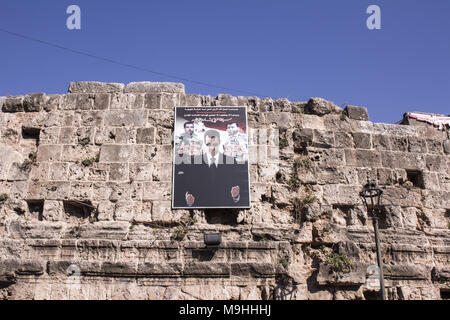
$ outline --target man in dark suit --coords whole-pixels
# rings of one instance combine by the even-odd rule
[[[193,207],[197,208],[220,207],[249,207],[250,205],[248,190],[248,162],[240,163],[236,162],[235,158],[229,157],[219,152],[220,140],[220,133],[216,130],[208,130],[204,136],[204,142],[207,150],[201,156],[187,157],[176,160],[175,170],[174,199],[174,207]]]

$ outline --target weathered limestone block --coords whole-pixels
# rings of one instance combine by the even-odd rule
[[[100,269],[101,274],[110,276],[129,277],[133,277],[136,275],[137,269],[137,265],[136,263],[128,262],[103,262]]]
[[[423,196],[423,205],[427,208],[436,208],[434,209],[449,208],[450,206],[450,191],[444,190],[439,191],[423,190],[422,194]]]
[[[403,187],[389,187],[389,186],[384,189],[383,198],[383,204],[387,205],[408,206],[414,206],[419,207],[422,205],[421,200],[421,195],[420,190],[415,189],[409,190]]]
[[[335,138],[335,147],[338,148],[354,148],[355,144],[354,143],[352,134],[348,133],[350,132],[340,131],[336,131],[334,132]]]
[[[398,206],[392,206],[386,205],[388,206],[384,206],[382,214],[384,214],[383,218],[384,218],[382,222],[380,223],[380,227],[387,228],[404,228],[402,207]]]
[[[48,180],[49,172],[50,168],[50,164],[48,163],[39,163],[36,165],[32,166],[31,171],[29,177],[29,179],[33,180],[37,180],[44,181]]]
[[[392,152],[382,152],[381,154],[382,166],[389,168],[401,168],[411,170],[423,170],[425,167],[425,156],[422,154],[414,153]]]
[[[88,177],[90,168],[83,165],[79,163],[69,163],[68,170],[69,174],[68,175],[68,180],[71,181],[84,181],[88,180]]]
[[[423,180],[424,188],[427,189],[435,191],[440,189],[438,173],[428,172],[423,172]]]
[[[174,120],[174,112],[173,108],[170,110],[165,110],[159,109],[149,110],[148,119],[148,123],[153,126],[158,127],[168,128],[171,129],[173,128]],[[170,137],[172,133],[170,129],[170,133],[169,131],[168,134]],[[161,128],[158,133],[162,132]]]
[[[134,215],[133,222],[138,223],[148,223],[152,222],[152,213],[151,215],[152,209],[152,202],[148,201],[134,201],[133,204]]]
[[[270,124],[275,124],[277,127],[282,128],[288,128],[293,127],[293,123],[292,122],[293,120],[290,113],[286,112],[269,112],[265,113],[265,123]]]
[[[152,177],[153,181],[172,181],[172,164],[170,163],[159,163],[154,165],[154,167]]]
[[[418,226],[418,220],[417,218],[419,214],[417,208],[413,207],[408,207],[406,208],[402,208],[402,218],[405,228],[414,229]]]
[[[355,205],[360,203],[359,193],[361,188],[360,186],[338,185],[323,185],[323,198],[324,202],[328,204],[347,205]]]
[[[25,113],[26,112],[37,112],[41,111],[44,105],[45,101],[45,94],[43,93],[36,93],[25,96],[25,97],[23,101],[23,105]]]
[[[15,96],[17,97],[7,96],[3,104],[2,111],[5,112],[23,112],[24,110],[23,105],[23,101],[24,97],[22,96]]]
[[[85,200],[92,199],[92,191],[93,187],[91,182],[72,182],[71,181],[70,186],[69,198],[72,199],[83,201]]]
[[[408,137],[390,136],[391,144],[390,144],[393,151],[399,151],[404,152],[408,151]]]
[[[151,128],[141,128],[137,129],[137,133],[136,142],[139,144],[154,144],[155,142],[155,128],[153,127],[149,127]]]
[[[365,107],[353,106],[349,105],[345,107],[344,112],[350,119],[367,121],[370,119],[369,118],[367,110]]]
[[[118,201],[115,206],[114,217],[116,221],[131,221],[133,220],[134,212],[134,207],[132,202],[130,201]]]
[[[428,153],[435,154],[442,154],[443,152],[443,143],[441,140],[431,139],[426,139],[427,149],[428,149]]]
[[[145,94],[141,93],[114,93],[116,94],[112,94],[111,99],[110,108],[113,109],[122,109],[120,110],[127,109],[140,109],[144,108]]]
[[[425,158],[426,166],[429,171],[438,172],[449,172],[448,161],[446,157],[434,155],[427,155]]]
[[[96,93],[95,95],[94,93],[93,110],[105,110],[110,108],[111,98],[111,94],[105,93]]]
[[[272,98],[268,97],[267,97],[259,100],[259,107],[261,112],[267,112],[274,111],[274,103]]]
[[[108,182],[105,185],[101,184],[93,184],[93,194],[103,200],[109,200],[115,202],[122,200],[131,200],[132,189],[129,182],[123,183]]]
[[[230,277],[230,265],[225,263],[210,263],[201,262],[197,263],[186,264],[184,267],[183,274],[188,277],[193,277],[191,276],[200,277]]]
[[[171,200],[171,183],[167,182],[145,182],[144,185],[144,189],[143,200],[164,200],[168,201]]]
[[[62,147],[61,162],[77,162],[81,163],[84,160],[94,159],[94,160],[98,157],[100,149],[99,147],[91,145],[87,145],[83,146],[79,145],[63,145]]]
[[[314,115],[303,114],[302,116],[303,124],[302,122],[302,127],[306,129],[310,129],[323,130],[323,131],[327,130],[324,124],[324,118]]]
[[[37,161],[44,162],[55,162],[60,161],[62,149],[62,145],[42,145],[38,147],[37,157]]]
[[[260,263],[256,262],[254,263],[238,262],[231,264],[231,276],[242,277],[250,277],[263,278],[270,277],[274,275],[275,271],[274,265],[271,263]]]
[[[109,181],[129,181],[129,171],[128,164],[114,163],[109,165]]]
[[[106,112],[104,122],[105,126],[133,126],[142,127],[146,125],[147,121],[147,110],[110,110]]]
[[[12,163],[8,175],[8,181],[25,181],[29,179],[29,175],[32,168],[32,165],[25,162],[23,163]]]
[[[185,92],[184,84],[180,83],[166,82],[131,82],[125,86],[124,91],[126,93],[160,93],[164,92],[169,93],[180,93],[184,94]]]
[[[335,142],[334,132],[333,131],[329,131],[313,130],[313,138],[312,145],[313,147],[322,148],[331,148],[334,146]]]
[[[47,221],[61,221],[64,213],[63,201],[49,200],[45,200],[44,204],[43,213],[43,219]]]
[[[103,164],[95,163],[90,167],[88,169],[87,181],[107,181],[107,179],[109,167],[107,164]]]
[[[344,155],[344,151],[341,149],[327,149],[308,147],[308,156],[312,159],[313,163],[318,163],[322,167],[327,167],[338,166],[342,165],[345,161]],[[351,150],[354,151],[356,150]]]
[[[218,106],[236,106],[238,105],[238,101],[237,97],[235,97],[229,94],[220,94],[215,97],[215,105]]]
[[[375,134],[372,136],[373,147],[377,150],[392,150],[391,141],[387,135]]]
[[[390,266],[383,266],[383,273],[387,279],[398,280],[425,280],[430,279],[431,273],[431,269],[430,267],[414,265],[394,265]]]
[[[179,223],[184,220],[186,220],[189,216],[189,212],[186,210],[177,210],[171,211],[171,201],[153,201],[152,206],[152,212],[151,219],[153,222],[166,223]]]
[[[69,86],[68,92],[71,93],[107,93],[122,92],[125,86],[124,84],[118,83],[109,83],[97,82],[91,81],[93,82],[71,82]]]
[[[87,127],[91,127],[93,126],[98,127],[102,127],[103,120],[105,115],[105,111],[99,110],[95,111],[83,111],[81,114],[81,125]]]
[[[19,133],[16,129],[12,128],[6,128],[4,124],[3,126],[0,121],[1,128],[0,131],[0,143],[8,145],[18,144],[19,142]]]
[[[417,137],[408,137],[408,150],[409,152],[422,153],[426,153],[427,151],[427,147],[425,139],[424,139]]]
[[[450,139],[448,139],[444,141],[443,146],[445,154],[450,154]]]
[[[341,272],[333,272],[331,266],[325,264],[321,264],[319,268],[319,272],[317,277],[317,281],[319,285],[323,286],[327,285],[332,286],[358,286],[362,285],[366,283],[366,276],[367,264],[357,264],[355,268],[350,270],[351,271],[347,273]]]
[[[338,107],[336,106],[331,102],[321,98],[318,98],[314,97],[309,100],[304,109],[305,113],[310,114],[321,116],[334,112],[338,112],[338,110],[343,111]]]
[[[147,262],[143,263],[139,263],[137,267],[137,277],[160,276],[177,276],[181,275],[182,271],[182,267],[181,263],[158,263]]]
[[[114,219],[115,203],[112,202],[108,200],[109,201],[100,201],[98,207],[98,217],[97,217],[99,221],[111,221]]]
[[[152,178],[154,169],[154,165],[151,163],[132,163],[134,164],[130,164],[130,169],[129,173],[130,175],[130,179],[137,181],[152,181]]]
[[[367,167],[378,168],[382,165],[380,152],[372,150],[359,150],[345,149],[345,158],[346,164],[350,166]]]
[[[433,278],[434,280],[441,281],[450,281],[450,267],[434,267],[432,272]]]
[[[62,100],[62,95],[56,94],[45,95],[45,101],[43,107],[43,109],[47,112],[51,112],[60,109],[60,105]]]
[[[371,135],[366,133],[353,132],[352,134],[353,138],[353,143],[354,141],[355,148],[364,149],[372,149],[372,142]]]
[[[203,101],[205,97],[197,94],[186,94],[185,97],[185,105],[188,106],[201,106],[203,105]],[[151,109],[153,105],[156,106],[158,105],[156,104],[148,104]]]
[[[40,145],[45,144],[57,144],[59,143],[60,129],[59,127],[48,127],[50,128],[45,128],[40,130],[39,139],[39,143]]]
[[[274,110],[277,112],[292,112],[292,107],[291,103],[288,99],[284,98],[280,99],[278,99],[274,101],[273,106],[274,104]],[[254,104],[256,104],[256,100],[254,96],[252,100],[249,100],[252,98],[247,99],[247,103],[245,104],[239,104],[239,96],[238,99],[238,104],[236,105],[248,105],[252,106],[252,102]]]
[[[103,163],[107,162],[116,163],[125,163],[133,160],[130,159],[134,158],[139,157],[139,150],[136,146],[128,145],[102,145],[100,153],[100,162]]]
[[[23,159],[22,155],[11,147],[7,146],[1,146],[0,144],[0,180],[6,180],[8,176],[9,169],[13,162],[21,163]]]

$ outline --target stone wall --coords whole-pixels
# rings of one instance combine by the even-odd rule
[[[373,225],[358,195],[367,178],[377,179],[384,192],[380,229],[387,293],[389,299],[448,299],[450,287],[450,146],[448,133],[424,124],[397,125],[369,122],[366,108],[349,106],[344,110],[318,97],[302,102],[221,95],[215,97],[185,94],[183,85],[174,83],[131,83],[127,85],[87,82],[70,84],[68,95],[33,94],[13,97],[0,97],[0,288],[0,298],[11,299],[371,299],[376,297],[376,286],[371,285],[370,266],[376,264]],[[174,107],[179,105],[202,106],[249,106],[252,209],[246,210],[171,210],[172,138]],[[205,248],[203,234],[220,231],[223,243],[217,249]],[[276,141],[267,138],[268,129],[280,133]]]

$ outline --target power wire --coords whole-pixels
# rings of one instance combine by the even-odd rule
[[[80,55],[85,56],[106,62],[130,68],[137,70],[146,72],[165,77],[179,80],[213,88],[225,90],[235,92],[239,92],[261,97],[265,96],[264,95],[245,90],[229,88],[194,80],[189,79],[156,71],[141,67],[106,58],[66,47],[56,44],[35,38],[0,28],[0,31],[14,36],[20,38],[53,47],[73,53]]]

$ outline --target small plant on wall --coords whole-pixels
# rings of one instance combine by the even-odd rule
[[[330,266],[332,271],[338,273],[349,273],[354,266],[354,262],[349,259],[347,255],[347,254],[344,253],[340,254],[336,253],[332,253],[327,257],[326,264]]]

